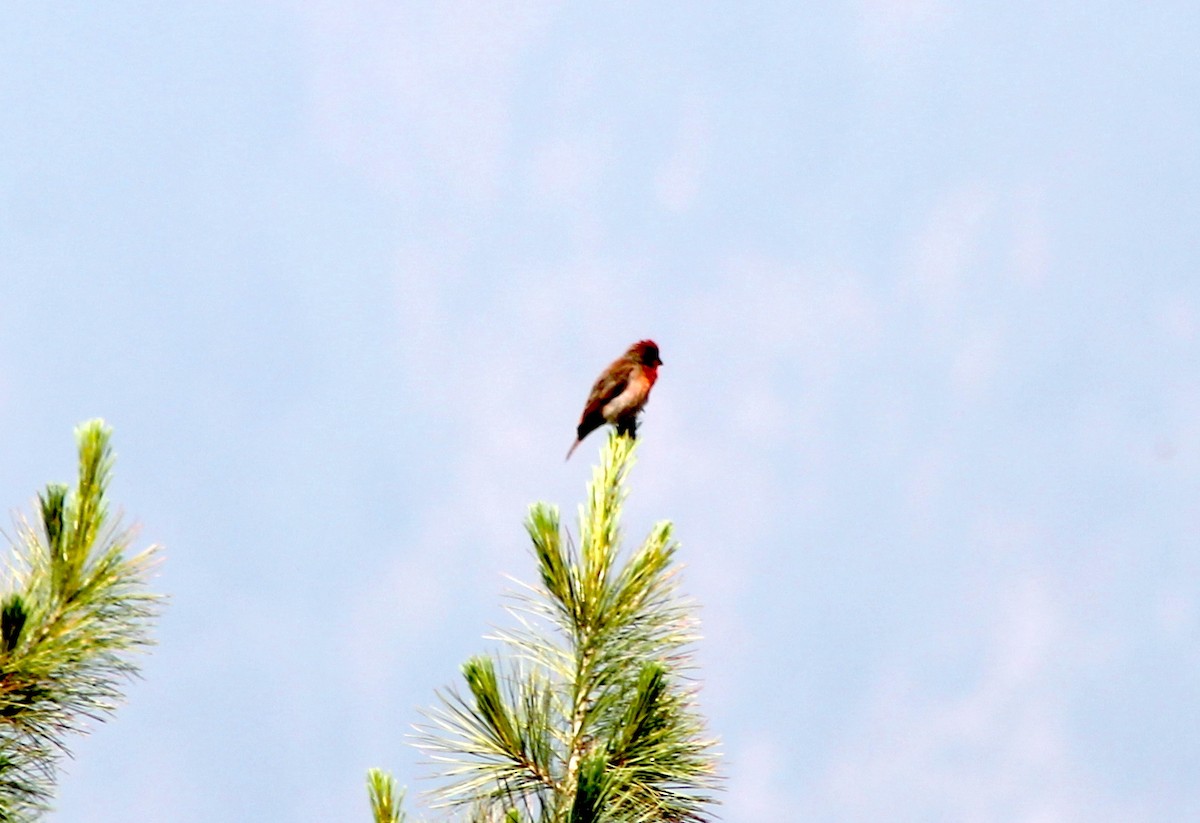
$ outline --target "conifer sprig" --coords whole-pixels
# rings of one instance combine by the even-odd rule
[[[109,520],[106,494],[112,468],[111,430],[98,419],[81,425],[76,431],[79,455],[79,476],[74,489],[52,483],[39,495],[36,520],[19,517],[0,613],[0,823],[31,820],[46,809],[55,783],[57,760],[67,751],[65,736],[86,731],[88,723],[104,720],[121,703],[123,683],[139,671],[130,654],[151,645],[150,630],[159,612],[161,598],[146,591],[146,580],[156,560],[156,546],[128,556],[136,533]]]
[[[467,690],[448,689],[419,732],[418,743],[443,769],[444,783],[432,793],[437,803],[465,810],[467,820],[542,823],[703,821],[717,784],[714,742],[706,736],[695,702],[695,686],[686,676],[698,628],[689,603],[678,596],[671,524],[659,523],[631,556],[621,557],[620,512],[627,493],[625,481],[634,458],[634,441],[612,434],[603,451],[580,514],[578,549],[563,532],[556,507],[533,505],[526,522],[538,568],[538,583],[523,587],[510,610],[518,625],[492,635],[513,651],[508,663],[488,657],[474,657],[462,667]]]
[[[404,794],[403,790],[399,790],[395,780],[387,773],[379,769],[372,768],[368,772],[368,791],[373,817],[375,823],[405,823],[406,817],[402,809]]]

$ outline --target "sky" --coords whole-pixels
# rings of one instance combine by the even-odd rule
[[[72,743],[52,819],[64,821],[367,821],[364,770],[384,766],[418,794],[430,771],[405,735],[504,615],[505,578],[535,574],[521,519],[541,499],[575,512],[602,439],[594,436],[564,464],[583,399],[600,369],[637,339],[656,339],[665,362],[644,419],[625,523],[630,541],[669,518],[682,542],[683,590],[700,604],[702,708],[723,752],[722,821],[1098,823],[1200,819],[1200,233],[1200,7],[1193,3],[957,3],[950,0],[854,0],[840,3],[244,2],[6,4],[0,25],[0,505],[26,512],[38,488],[74,476],[73,426],[98,415],[112,424],[118,460],[111,499],[165,556],[153,586],[170,596],[153,651],[115,719]]]

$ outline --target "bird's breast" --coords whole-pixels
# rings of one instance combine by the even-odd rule
[[[602,409],[602,414],[605,420],[611,423],[630,414],[636,414],[646,402],[651,387],[654,379],[638,370],[629,380],[623,391],[605,404]]]

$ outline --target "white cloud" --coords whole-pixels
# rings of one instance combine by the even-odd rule
[[[953,354],[950,372],[952,389],[956,397],[965,402],[977,401],[987,397],[1003,360],[1003,337],[999,329],[981,323],[967,333],[958,350]]]
[[[315,127],[324,140],[347,162],[362,168],[400,190],[426,169],[441,177],[455,193],[473,202],[492,199],[501,180],[511,132],[512,98],[523,53],[542,34],[559,3],[550,0],[498,0],[470,3],[397,4],[370,2],[334,3],[314,0],[301,6],[315,62],[314,95]]]
[[[1200,605],[1194,595],[1177,587],[1171,586],[1159,592],[1153,607],[1154,613],[1153,618],[1158,630],[1168,638],[1191,645],[1191,638],[1195,637],[1197,625],[1200,621]]]
[[[725,800],[729,819],[745,821],[782,821],[796,819],[794,798],[789,790],[779,784],[786,779],[785,771],[788,752],[769,734],[760,733],[748,737],[731,757],[728,765],[731,771],[729,791]]]
[[[685,211],[693,206],[699,195],[711,145],[711,131],[710,116],[704,101],[697,94],[685,95],[673,150],[657,174],[655,180],[655,190],[658,201],[665,209],[675,212]]]
[[[354,610],[344,639],[347,662],[353,671],[350,680],[366,705],[377,704],[386,692],[386,686],[395,672],[403,667],[407,648],[411,649],[433,634],[451,612],[453,595],[447,589],[447,583],[455,577],[454,559],[458,554],[452,550],[459,542],[451,529],[435,534],[426,533],[418,539],[416,549],[393,555],[377,575],[373,577],[355,600]],[[445,518],[442,523],[453,523],[453,519]]]
[[[944,29],[953,18],[957,10],[949,0],[860,0],[858,4],[859,32],[859,44],[863,53],[870,58],[894,57],[912,52],[936,33]]]
[[[1180,295],[1166,299],[1160,310],[1158,321],[1160,332],[1167,341],[1181,345],[1191,344],[1195,340],[1200,323],[1193,299]]]
[[[572,138],[557,137],[544,144],[535,154],[533,173],[533,184],[535,192],[543,201],[563,207],[578,203],[581,199],[593,197],[603,172],[603,154],[598,137],[578,135]]]
[[[1015,187],[1009,199],[1013,226],[1011,265],[1012,274],[1018,282],[1031,287],[1041,286],[1045,281],[1052,265],[1050,242],[1051,235],[1046,213],[1046,194],[1044,186],[1027,184]]]
[[[979,258],[981,233],[992,210],[995,196],[989,187],[976,184],[946,190],[932,208],[914,242],[907,286],[930,317],[930,322],[939,325],[947,318],[957,313],[965,282],[972,277],[972,268]]]
[[[1081,770],[1082,754],[1073,750],[1065,725],[1064,672],[1075,663],[1082,627],[1070,625],[1045,579],[1031,578],[992,582],[1001,592],[981,615],[967,615],[966,620],[984,618],[982,631],[957,626],[894,664],[879,678],[858,725],[849,730],[820,786],[817,804],[823,818],[851,821],[943,819],[979,823],[1021,821],[1112,821],[1133,819]],[[955,691],[939,669],[945,665],[947,637],[965,631],[951,646],[982,643],[983,660],[977,678]],[[990,603],[984,592],[976,602]]]

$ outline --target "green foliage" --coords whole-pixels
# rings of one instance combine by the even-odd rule
[[[444,783],[433,793],[438,803],[464,810],[467,820],[512,823],[637,823],[653,821],[703,821],[717,783],[713,746],[695,706],[695,686],[685,677],[697,628],[689,605],[678,597],[670,523],[658,523],[638,549],[622,562],[620,513],[626,494],[625,479],[633,461],[634,441],[613,434],[605,447],[580,516],[580,543],[577,549],[562,530],[558,510],[542,503],[532,507],[526,522],[539,572],[539,585],[525,587],[510,610],[519,625],[494,635],[512,651],[507,662],[484,656],[469,659],[462,668],[467,691],[447,690],[417,742],[443,768]]]
[[[74,489],[52,483],[38,497],[38,518],[33,522],[18,518],[16,543],[0,608],[0,822],[33,820],[46,809],[55,784],[57,759],[67,752],[64,739],[68,734],[85,732],[88,721],[99,721],[114,711],[122,698],[121,684],[138,672],[129,655],[151,644],[150,629],[159,611],[160,597],[146,592],[144,585],[155,559],[155,547],[129,557],[125,554],[135,534],[109,522],[105,495],[112,468],[111,430],[99,420],[85,423],[76,430],[79,454],[79,477]]]
[[[404,791],[398,789],[395,780],[387,773],[379,769],[372,768],[368,772],[368,790],[370,803],[375,823],[405,823],[406,817],[402,810]]]

